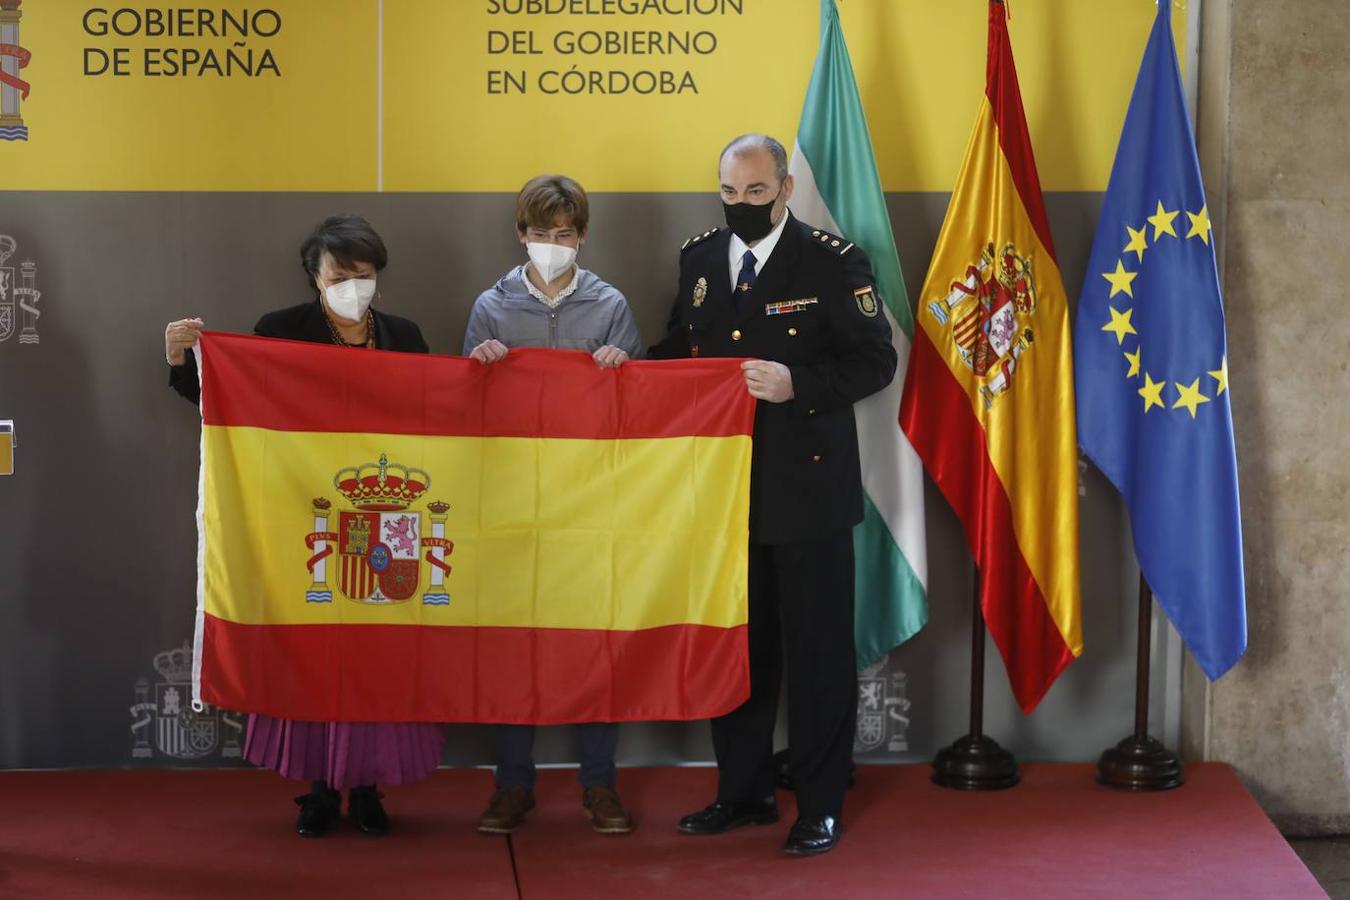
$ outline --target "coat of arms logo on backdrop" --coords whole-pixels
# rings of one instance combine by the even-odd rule
[[[7,264],[18,248],[17,242],[9,235],[0,234],[0,343],[6,341],[19,330],[18,344],[40,344],[37,323],[40,312],[37,307],[41,295],[36,286],[37,266],[33,260],[24,260],[17,268]]]
[[[21,75],[21,71],[29,65],[32,55],[29,50],[20,45],[20,23],[24,13],[19,9],[23,0],[0,0],[0,140],[11,141],[28,141],[28,131],[21,114],[21,103],[29,97],[31,86]]]
[[[192,699],[193,648],[186,640],[181,647],[155,654],[153,665],[160,679],[152,684],[147,678],[139,678],[134,685],[135,702],[131,709],[132,759],[153,759],[157,754],[179,760],[196,760],[215,755],[225,759],[241,758],[244,716],[209,705],[198,711],[193,710]]]
[[[906,672],[891,668],[891,658],[887,657],[865,669],[858,674],[857,721],[853,747],[856,754],[880,753],[901,754],[909,750],[908,736],[910,701],[906,695]]]

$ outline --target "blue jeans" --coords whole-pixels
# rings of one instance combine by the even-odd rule
[[[614,787],[616,770],[614,761],[617,744],[618,723],[586,723],[573,726],[580,766],[579,779],[583,789],[593,787]],[[532,751],[536,727],[532,725],[499,725],[495,727],[496,785],[499,789],[519,787],[532,791],[536,778],[536,771]]]

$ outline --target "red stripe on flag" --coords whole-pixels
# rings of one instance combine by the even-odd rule
[[[900,425],[962,523],[969,548],[979,569],[981,606],[990,632],[1002,654],[1016,700],[1027,714],[1035,708],[1053,682],[1074,657],[1052,617],[1044,597],[1017,544],[1010,498],[991,462],[984,432],[972,410],[971,401],[931,342],[927,332],[920,328],[915,332],[900,412]]]
[[[606,439],[749,435],[753,428],[755,401],[748,393],[736,358],[629,362],[620,369],[600,369],[584,351],[513,349],[506,359],[489,367],[467,358],[365,350],[206,331],[200,340],[203,374],[202,415],[206,425],[245,426],[300,432],[351,432],[453,436]]]
[[[1005,5],[999,0],[991,0],[989,10],[988,48],[986,94],[991,105],[1001,147],[1026,212],[1042,244],[1053,260],[1056,256],[1031,144],[1006,22]]]
[[[201,682],[203,700],[221,707],[307,721],[424,721],[552,724],[603,721],[708,719],[732,711],[749,696],[749,676],[746,629],[682,625],[636,631],[356,625],[242,625],[207,615],[205,619]]]

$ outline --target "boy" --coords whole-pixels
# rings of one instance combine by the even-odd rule
[[[465,338],[464,353],[487,365],[504,359],[513,347],[542,347],[588,351],[600,367],[617,367],[641,354],[641,341],[626,299],[617,289],[575,263],[577,252],[585,242],[589,216],[587,195],[579,184],[566,176],[544,175],[529,180],[516,198],[516,232],[530,259],[508,272],[475,301]],[[507,834],[519,826],[534,805],[535,766],[532,757],[534,725],[497,725],[495,735],[496,789],[476,828],[485,834]],[[616,723],[587,723],[574,726],[579,759],[584,811],[596,832],[617,834],[632,831],[632,821],[615,790],[615,755],[618,727]]]

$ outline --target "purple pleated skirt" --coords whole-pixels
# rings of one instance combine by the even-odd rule
[[[337,790],[364,785],[403,785],[423,779],[439,765],[445,740],[444,725],[421,723],[332,723],[286,720],[263,715],[249,715],[243,756],[254,765],[274,770],[285,777],[305,781],[323,780],[332,788]]]

